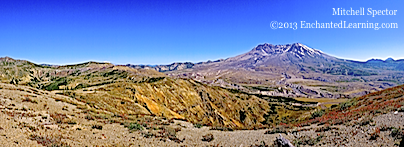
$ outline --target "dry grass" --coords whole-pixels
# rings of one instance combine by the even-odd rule
[[[352,120],[356,120],[364,116],[368,117],[372,117],[379,114],[394,111],[403,106],[404,102],[404,85],[399,86],[373,93],[357,98],[348,101],[340,104],[339,106],[335,108],[330,110],[322,116],[304,121],[294,125],[301,126],[307,124],[319,123],[326,124],[342,124],[347,123]]]

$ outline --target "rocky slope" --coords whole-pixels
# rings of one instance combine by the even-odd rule
[[[195,124],[199,124],[237,129],[249,129],[266,127],[277,124],[282,120],[278,119],[285,116],[277,114],[280,112],[290,115],[290,119],[298,117],[298,114],[313,108],[309,107],[305,108],[291,105],[293,103],[307,103],[288,98],[263,96],[259,94],[251,94],[231,89],[227,89],[220,87],[207,85],[191,79],[172,78],[154,70],[140,69],[135,69],[124,66],[116,66],[112,64],[91,62],[75,65],[57,66],[53,67],[36,65],[27,61],[2,58],[0,63],[1,79],[3,83],[8,83],[18,85],[24,85],[39,89],[51,91],[57,94],[69,96],[74,99],[81,102],[85,103],[90,107],[82,108],[98,114],[101,110],[105,115],[113,117],[120,116],[142,117],[143,116],[155,116],[164,117],[170,119],[180,119],[189,121]]]

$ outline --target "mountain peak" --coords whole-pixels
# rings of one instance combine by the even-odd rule
[[[385,60],[379,59],[375,58],[377,59],[373,58],[366,61],[368,63],[385,62],[393,62],[397,61],[390,57]]]
[[[274,55],[278,55],[290,53],[294,55],[299,58],[303,57],[304,56],[309,56],[313,57],[315,55],[321,55],[322,53],[321,51],[314,49],[311,48],[301,43],[297,43],[282,45],[274,45],[266,43],[262,44],[261,44],[254,48],[250,53],[253,54],[258,54],[264,56]]]
[[[7,57],[2,57],[1,56],[0,61],[14,61],[16,60],[10,57],[6,56]]]
[[[298,46],[306,46],[304,44],[297,42],[298,43],[294,43],[291,45]]]
[[[386,59],[385,62],[392,62],[396,61],[392,58],[390,57]]]

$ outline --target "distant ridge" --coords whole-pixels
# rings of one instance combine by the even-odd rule
[[[187,78],[193,79],[208,84],[212,84],[229,88],[275,96],[300,97],[328,97],[337,98],[346,97],[351,98],[401,84],[404,84],[404,60],[395,60],[391,58],[385,60],[373,59],[364,62],[337,58],[329,55],[317,49],[314,49],[301,43],[297,43],[282,45],[276,45],[265,43],[256,46],[248,52],[234,57],[213,61],[194,63],[189,62],[181,63],[175,63],[168,65],[146,66],[132,65],[128,64],[129,67],[138,68],[153,69],[160,72],[164,72],[172,77]],[[265,85],[266,88],[254,88],[254,85]],[[279,87],[284,87],[280,90],[279,91]],[[309,84],[314,82],[315,84]]]
[[[307,59],[302,62],[311,62],[306,58],[322,58],[332,60],[341,60],[337,58],[326,54],[320,50],[311,48],[301,43],[297,43],[281,45],[276,45],[265,43],[259,45],[255,47],[250,51],[244,54],[239,55],[234,57],[230,57],[226,59],[221,59],[213,61],[201,62],[196,63],[188,62],[177,62],[167,65],[140,65],[126,64],[126,66],[137,68],[153,69],[160,72],[164,72],[180,70],[193,68],[195,66],[226,61],[229,62],[235,62],[243,60],[254,60],[260,63],[264,58],[273,57],[278,57],[284,59],[294,61]],[[386,62],[393,62],[395,63],[400,62],[404,62],[404,59],[395,60],[391,58],[385,60],[379,59],[372,59],[365,61],[359,61],[343,59],[343,60],[354,63],[363,63]],[[279,63],[267,63],[270,64],[281,64]],[[257,59],[251,59],[252,57]],[[252,65],[257,63],[251,63]],[[281,57],[286,56],[288,57]]]

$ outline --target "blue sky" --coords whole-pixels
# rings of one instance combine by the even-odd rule
[[[113,1],[95,0],[49,0],[33,1],[0,0],[0,56],[8,56],[19,59],[24,59],[37,63],[62,64],[69,64],[87,61],[108,61],[118,64],[165,64],[188,61],[197,62],[230,57],[247,52],[257,45],[262,43],[285,44],[299,42],[320,50],[331,55],[346,59],[365,60],[372,58],[383,58],[392,57],[396,59],[404,59],[404,18],[402,14],[404,1],[398,0],[382,1],[378,0],[350,1],[338,1],[332,2],[323,0],[313,1],[256,0],[246,1],[214,0],[195,1],[185,0],[151,0],[117,0]],[[394,29],[295,29],[271,29],[271,21],[286,22],[296,22],[300,28],[300,21],[315,22],[341,21],[354,22],[398,23],[398,28]],[[332,8],[358,9],[364,6],[365,12],[369,8],[377,10],[397,10],[397,16],[332,16]]]

